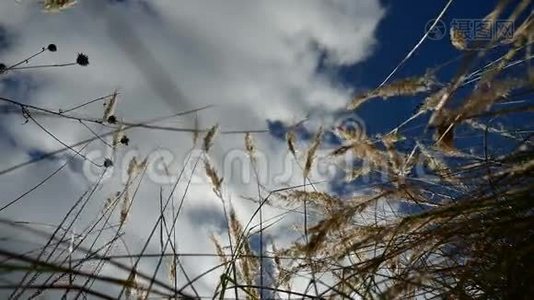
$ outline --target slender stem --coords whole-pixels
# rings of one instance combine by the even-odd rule
[[[19,70],[30,69],[43,68],[54,67],[58,67],[73,66],[78,64],[76,63],[65,63],[61,64],[54,64],[40,65],[30,66],[20,67],[16,67],[8,68],[11,70]]]
[[[11,70],[20,65],[24,63],[28,63],[29,60],[37,56],[46,51],[47,50],[43,47],[40,51],[21,61],[7,68],[5,71]]]

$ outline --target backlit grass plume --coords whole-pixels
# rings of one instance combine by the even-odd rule
[[[323,130],[321,126],[317,132],[306,154],[306,158],[303,172],[304,178],[307,178],[311,169],[312,168],[315,157],[315,155],[320,145],[322,136],[323,136]]]
[[[203,145],[202,149],[206,152],[208,152],[210,149],[212,145],[212,141],[218,130],[218,125],[214,125],[205,135],[203,141]]]
[[[78,2],[75,0],[43,0],[42,3],[43,11],[48,12],[59,12],[59,11],[67,9],[75,5]]]
[[[368,100],[375,98],[381,98],[385,100],[391,97],[400,96],[412,96],[424,92],[428,92],[431,88],[437,84],[436,80],[431,72],[428,73],[420,77],[412,77],[398,80],[380,87],[376,89],[359,95],[354,98],[348,106],[348,109],[355,109]]]

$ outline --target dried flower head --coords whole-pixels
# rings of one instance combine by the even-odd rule
[[[124,145],[128,145],[129,141],[129,138],[125,135],[120,139],[120,143]]]
[[[116,124],[117,120],[115,116],[114,115],[110,115],[106,120],[109,124]]]
[[[57,46],[54,44],[50,44],[47,46],[47,50],[51,52],[56,52],[57,50]]]
[[[1,63],[0,64],[0,74],[4,72],[7,68],[7,66],[5,64]]]
[[[76,60],[76,63],[81,66],[86,66],[90,63],[89,62],[88,56],[82,53],[79,53]]]
[[[104,167],[107,168],[113,166],[113,163],[111,159],[107,158],[106,158],[104,162]]]

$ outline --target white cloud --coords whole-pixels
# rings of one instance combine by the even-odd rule
[[[333,66],[360,62],[370,55],[375,42],[373,33],[384,12],[377,0],[353,1],[348,0],[312,1],[184,1],[164,0],[147,2],[130,0],[125,3],[108,4],[104,1],[82,1],[73,8],[58,14],[43,14],[35,2],[1,1],[0,6],[0,24],[17,37],[0,60],[12,63],[50,43],[57,44],[59,52],[46,53],[33,60],[31,64],[72,62],[79,51],[88,54],[91,64],[86,68],[75,66],[66,68],[28,71],[36,87],[23,99],[12,96],[23,102],[51,108],[68,108],[84,101],[111,93],[117,87],[121,93],[117,116],[125,120],[138,121],[210,104],[216,106],[199,113],[202,128],[218,123],[223,130],[264,129],[267,119],[298,121],[313,109],[332,111],[343,106],[350,94],[350,90],[336,83],[326,74],[317,72],[322,53],[326,55],[326,63]],[[5,217],[54,223],[68,208],[69,203],[89,185],[77,168],[68,168],[19,204],[1,213],[0,217]],[[24,153],[32,149],[51,151],[62,146],[30,122],[22,127],[20,115],[0,120],[0,127],[16,140],[17,148],[10,147],[5,139],[0,142],[3,156],[0,165],[4,168],[25,160]],[[157,198],[159,186],[148,182],[142,186],[126,231],[132,242],[132,253],[140,247],[139,243],[148,233],[158,214]],[[191,136],[182,133],[138,129],[130,133],[132,148],[145,155],[158,148],[170,149],[175,154],[177,163],[182,161],[191,144]],[[5,193],[2,204],[36,184],[62,162],[45,161],[2,176],[0,187]],[[206,236],[213,229],[213,224],[204,227],[183,216],[179,236],[182,250],[193,252],[212,252]],[[40,123],[68,145],[93,135],[78,123],[50,118],[38,118]],[[243,195],[254,196],[255,184],[242,185],[226,177],[225,194],[235,205],[245,222],[256,205],[239,199]],[[194,208],[213,207],[220,212],[220,204],[207,185],[193,185],[186,198],[183,214],[187,216]],[[278,174],[284,167],[281,161],[287,152],[285,145],[260,134],[254,136],[259,148],[267,153],[271,174]],[[214,163],[220,168],[223,164],[220,159],[230,150],[243,147],[243,135],[225,135],[217,138],[214,150]],[[115,178],[98,191],[91,210],[96,212],[107,196],[120,188],[119,179]],[[97,103],[78,112],[86,116],[101,117],[103,107]],[[193,117],[188,117],[162,123],[168,126],[193,127]],[[192,272],[207,269],[210,262],[206,260],[190,265]],[[288,238],[281,224],[276,231],[282,240]],[[1,85],[0,94],[6,95],[8,86]],[[97,140],[89,147],[103,149]],[[273,210],[266,212],[266,218],[280,212]],[[99,133],[107,130],[92,126]],[[183,193],[184,184],[180,184],[179,192]],[[61,209],[49,208],[59,205]],[[198,173],[204,174],[201,166]]]

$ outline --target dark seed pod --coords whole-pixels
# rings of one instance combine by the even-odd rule
[[[129,138],[126,136],[124,136],[120,139],[120,143],[126,145],[128,145],[129,142]]]
[[[82,53],[79,53],[75,62],[81,66],[86,66],[90,63],[89,62],[88,56]]]
[[[109,168],[109,167],[113,166],[113,164],[112,160],[111,160],[107,158],[106,158],[104,162],[104,166],[105,168]]]

